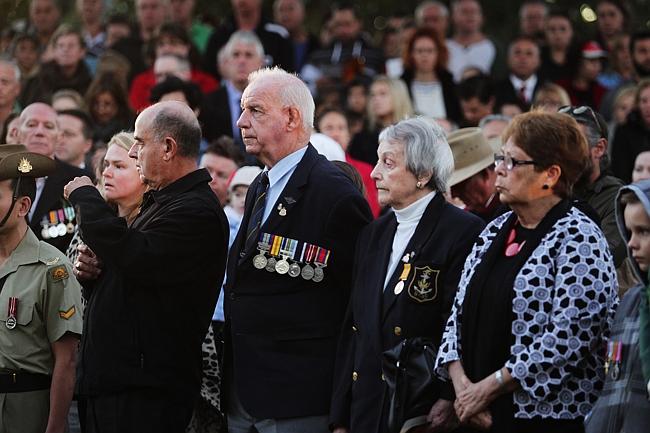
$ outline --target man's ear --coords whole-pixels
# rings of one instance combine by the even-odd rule
[[[167,136],[164,140],[164,145],[163,143],[164,149],[163,160],[168,161],[172,159],[176,155],[178,151],[178,145],[176,141],[171,137]]]
[[[300,111],[295,107],[286,108],[288,115],[287,128],[289,131],[293,131],[299,128],[301,128],[302,124],[302,119]]]
[[[28,215],[31,207],[32,203],[31,199],[27,196],[22,196],[24,197],[19,197],[16,203],[15,207],[19,217],[24,217]]]
[[[600,160],[606,152],[607,150],[607,140],[603,138],[602,138],[598,140],[598,141],[592,148],[591,150],[592,154],[596,159]]]

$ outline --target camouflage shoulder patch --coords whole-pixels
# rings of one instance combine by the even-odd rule
[[[60,265],[60,266],[55,267],[50,270],[50,274],[54,282],[69,278],[69,273],[64,265]]]
[[[59,311],[59,317],[62,319],[68,320],[76,313],[76,309],[75,306],[73,306],[66,311]]]

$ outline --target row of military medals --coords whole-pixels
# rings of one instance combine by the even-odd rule
[[[70,206],[61,209],[50,211],[49,214],[44,216],[41,222],[42,229],[41,234],[42,239],[48,239],[60,237],[74,233],[75,226],[73,223],[75,216],[74,208]]]
[[[272,235],[267,233],[262,233],[258,245],[259,254],[253,258],[253,264],[256,269],[264,269],[270,272],[276,272],[281,275],[287,274],[295,278],[300,276],[304,279],[319,282],[324,279],[324,269],[327,265],[330,254],[329,250],[306,243],[276,235]]]
[[[620,375],[620,369],[622,361],[622,353],[623,343],[619,341],[619,342],[608,341],[607,357],[605,365],[605,370],[606,376],[608,373],[611,366],[612,372],[612,379],[617,380]]]

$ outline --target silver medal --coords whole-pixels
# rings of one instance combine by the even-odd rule
[[[275,267],[277,260],[274,258],[272,257],[268,259],[267,262],[265,269],[269,272],[275,272]]]
[[[264,269],[266,266],[268,261],[264,254],[260,253],[260,254],[256,255],[253,260],[253,264],[256,269]]]
[[[306,280],[310,280],[313,278],[314,274],[314,270],[312,266],[306,263],[302,269],[301,274],[302,278]]]

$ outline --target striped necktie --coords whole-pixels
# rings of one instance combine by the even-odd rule
[[[262,223],[262,218],[264,213],[267,193],[269,185],[268,171],[263,171],[260,176],[255,192],[255,200],[247,226],[245,246],[245,251],[249,251],[254,247],[258,240],[260,228]]]

